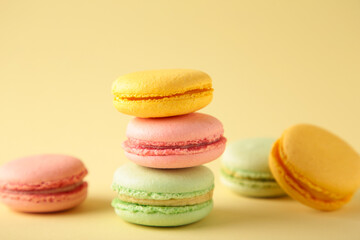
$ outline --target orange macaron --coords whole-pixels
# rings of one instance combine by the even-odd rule
[[[338,209],[351,200],[354,193],[360,185],[360,156],[352,147],[343,140],[326,130],[316,126],[305,124],[300,124],[288,128],[274,144],[269,157],[269,164],[271,172],[279,184],[288,195],[302,203],[308,206],[319,210],[330,211]]]

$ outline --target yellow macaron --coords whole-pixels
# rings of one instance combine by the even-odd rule
[[[272,173],[275,178],[284,191],[293,198],[306,205],[319,210],[330,211],[335,210],[340,208],[351,199],[354,193],[360,185],[360,158],[356,151],[349,145],[341,139],[333,134],[321,128],[312,125],[304,124],[299,124],[285,130],[281,138],[277,140],[273,146],[269,159],[269,165]]]
[[[166,117],[187,114],[198,110],[206,106],[211,102],[213,93],[212,82],[211,78],[205,73],[197,70],[181,69],[169,69],[165,70],[157,70],[136,72],[124,75],[120,77],[113,83],[112,90],[114,97],[113,103],[118,111],[126,114],[144,118],[162,117]]]

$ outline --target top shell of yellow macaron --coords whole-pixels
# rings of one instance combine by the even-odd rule
[[[169,69],[165,70],[156,70],[135,72],[121,76],[113,83],[112,90],[114,97],[113,103],[118,111],[126,114],[144,118],[166,117],[186,114],[197,111],[210,103],[212,99],[212,95],[213,91],[211,78],[205,73],[197,70],[183,69]]]

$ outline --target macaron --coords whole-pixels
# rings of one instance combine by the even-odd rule
[[[216,118],[206,114],[198,113],[193,113],[185,115],[165,118],[153,119],[135,118],[130,121],[127,127],[126,134],[128,139],[122,144],[127,158],[139,165],[154,168],[184,168],[196,166],[209,162],[216,159],[223,153],[226,143],[226,139],[223,135],[224,131],[221,122]]]
[[[82,162],[78,159],[70,156],[48,154],[50,155],[38,155],[21,158],[7,163],[0,167],[0,201],[12,209],[17,211],[38,213],[45,212],[53,212],[60,211],[72,208],[84,201],[87,195],[87,183],[82,180],[87,174],[87,170]]]
[[[168,170],[148,168],[129,162],[117,169],[114,175],[112,187],[118,196],[111,202],[116,214],[126,221],[137,224],[151,226],[178,226],[192,223],[201,220],[211,212],[213,205],[212,197],[214,185],[214,175],[209,169],[203,166],[183,169],[168,169]]]
[[[118,111],[122,113],[138,117],[147,118],[176,116],[194,112],[204,107],[210,103],[212,99],[212,95],[213,91],[211,78],[205,73],[197,70],[181,69],[168,69],[164,70],[158,70],[134,72],[120,77],[112,84],[112,92],[114,96],[113,104]]]
[[[278,183],[291,197],[308,206],[319,210],[330,211],[338,209],[348,202],[360,185],[360,158],[357,152],[347,143],[332,133],[322,128],[307,124],[300,124],[288,128],[274,144],[269,159],[270,169]]]
[[[239,194],[250,197],[277,197],[285,195],[285,193],[277,183],[271,173],[268,164],[268,156],[275,139],[269,138],[250,138],[248,139],[243,139],[230,143],[227,147],[222,157],[221,178],[221,182],[230,189]]]

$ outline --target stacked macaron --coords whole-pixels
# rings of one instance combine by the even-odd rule
[[[224,152],[226,141],[223,135],[223,128],[221,122],[212,116],[194,112],[211,103],[213,90],[211,78],[203,72],[194,70],[178,69],[174,70],[161,70],[136,72],[119,77],[113,84],[114,104],[118,111],[135,116],[128,125],[126,133],[127,139],[123,144],[126,157],[134,163],[126,163],[115,171],[112,187],[118,196],[113,200],[112,205],[115,209],[116,214],[126,221],[142,225],[157,226],[176,226],[183,225],[198,221],[210,213],[212,206],[212,197],[214,186],[214,175],[208,168],[199,165],[215,160]]]

